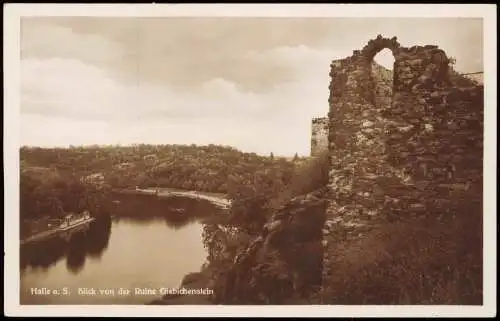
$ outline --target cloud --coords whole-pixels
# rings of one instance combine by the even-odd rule
[[[24,18],[21,26],[21,52],[22,58],[27,58],[35,56],[41,58],[57,57],[62,58],[76,59],[88,62],[99,63],[109,63],[121,57],[123,48],[119,43],[97,34],[77,34],[71,28],[50,24],[43,23],[36,19]]]
[[[331,61],[335,59],[339,59],[344,58],[352,54],[352,50],[344,50],[318,49],[303,45],[296,46],[286,46],[276,47],[272,49],[260,51],[248,51],[244,57],[251,63],[258,64],[258,67],[262,67],[262,65],[277,65],[291,70],[292,75],[291,79],[297,81],[302,79],[317,76],[319,72],[328,75]]]
[[[169,141],[173,143],[214,143],[231,145],[244,150],[262,153],[292,154],[296,152],[307,154],[309,150],[310,123],[311,117],[326,115],[327,110],[330,52],[319,52],[303,47],[286,47],[248,57],[249,61],[256,64],[273,64],[279,61],[296,75],[290,81],[275,85],[270,91],[258,93],[245,91],[237,84],[221,77],[216,77],[190,90],[178,90],[163,84],[146,82],[140,79],[136,82],[121,82],[110,72],[79,60],[55,58],[47,59],[23,59],[21,65],[21,109],[24,130],[23,144],[67,145],[74,144],[151,142],[155,143]]]
[[[123,91],[105,72],[100,69],[77,60],[53,58],[45,60],[31,59],[26,59],[21,62],[21,112],[58,116],[75,117],[107,117],[112,111],[111,107],[121,105],[128,101],[121,95]]]
[[[104,120],[157,117],[163,115],[174,117],[259,117],[279,111],[285,113],[303,108],[302,103],[306,100],[316,105],[326,105],[328,95],[329,67],[332,58],[338,58],[340,54],[329,50],[317,50],[302,46],[276,48],[268,51],[252,52],[245,56],[246,62],[257,68],[279,64],[289,69],[292,76],[289,81],[275,84],[268,92],[256,92],[246,91],[237,84],[221,77],[214,78],[188,90],[180,90],[161,83],[152,83],[137,77],[135,81],[123,82],[110,72],[79,60],[55,58],[47,59],[24,59],[21,64],[22,76],[22,111],[27,113],[48,114],[77,118],[81,117]],[[325,111],[325,107],[315,109]]]

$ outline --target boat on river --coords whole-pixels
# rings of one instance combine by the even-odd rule
[[[86,225],[95,220],[95,218],[90,216],[89,211],[85,211],[81,214],[70,214],[66,215],[62,222],[58,226],[52,227],[52,224],[47,224],[48,228],[25,239],[20,242],[21,245],[27,244],[32,242],[39,241],[58,234],[72,229],[77,227]]]
[[[81,214],[70,214],[65,217],[63,221],[60,225],[58,229],[61,231],[66,231],[74,228],[81,225],[87,224],[93,221],[94,221],[95,218],[91,217],[89,211],[85,211]]]

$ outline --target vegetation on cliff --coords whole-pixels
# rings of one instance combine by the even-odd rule
[[[482,224],[481,213],[470,212],[470,207],[461,202],[466,207],[455,216],[444,219],[433,218],[413,219],[383,224],[359,237],[354,238],[331,245],[335,254],[328,263],[332,266],[332,275],[324,285],[323,304],[372,304],[451,304],[478,305],[482,304]]]
[[[211,271],[211,285],[214,289],[214,304],[261,304],[310,303],[321,283],[322,259],[321,231],[324,223],[328,161],[327,153],[323,153],[320,157],[311,159],[296,168],[288,183],[284,184],[275,181],[264,184],[258,180],[255,185],[241,185],[231,211],[229,221],[223,226],[205,226],[204,241],[209,251],[208,264],[205,268]]]

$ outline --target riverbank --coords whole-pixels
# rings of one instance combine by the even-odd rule
[[[152,188],[152,187],[140,189],[140,188],[124,190],[117,190],[113,191],[121,194],[148,195],[155,195],[158,197],[184,197],[193,199],[204,200],[208,201],[217,206],[227,209],[231,206],[231,202],[224,194],[204,192],[197,191],[191,190],[185,190],[169,188]]]

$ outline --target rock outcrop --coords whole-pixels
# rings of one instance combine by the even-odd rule
[[[233,261],[233,265],[223,278],[223,291],[217,291],[215,302],[219,304],[283,304],[292,300],[296,303],[305,298],[311,297],[311,293],[317,291],[321,284],[322,262],[323,255],[321,242],[322,238],[321,230],[324,224],[324,217],[326,202],[324,198],[324,189],[319,191],[295,198],[279,209],[265,225],[260,235],[256,236],[248,245],[238,252]]]

